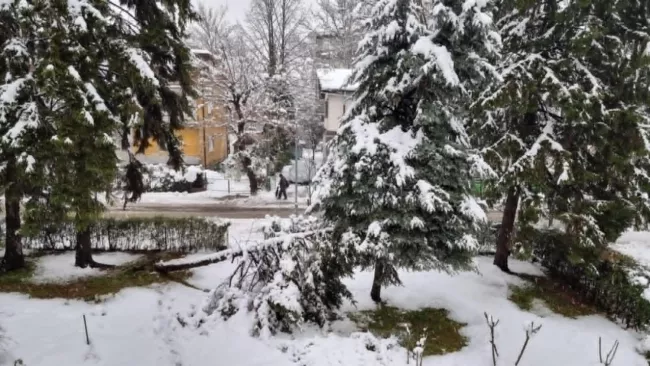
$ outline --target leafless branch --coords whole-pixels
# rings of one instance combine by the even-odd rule
[[[495,321],[493,317],[488,315],[487,312],[483,312],[488,326],[490,330],[490,341],[492,354],[493,366],[496,366],[496,361],[499,356],[498,350],[495,341],[495,330],[499,323],[499,319]]]
[[[359,10],[364,8],[365,0],[317,0],[315,9],[311,12],[314,20],[311,25],[312,31],[320,36],[321,40],[318,41],[321,55],[318,55],[326,65],[333,67],[342,67],[349,68],[352,66],[358,43],[361,38],[363,23],[363,12]]]
[[[532,321],[529,326],[526,327],[525,332],[525,341],[521,349],[518,357],[515,363],[515,366],[518,366],[521,360],[526,349],[530,339],[541,330],[542,326],[542,325],[535,326],[535,325]]]
[[[603,338],[599,337],[598,345],[599,355],[599,363],[600,363],[606,366],[611,366],[616,355],[619,346],[619,342],[617,339],[614,343],[605,357],[605,360],[603,360],[602,347],[602,339]]]
[[[281,72],[287,72],[300,65],[298,61],[307,56],[309,48],[304,43],[306,31],[307,17],[302,0],[253,0],[246,19],[246,34],[248,42],[252,45],[253,53],[258,60],[265,66],[266,73],[271,76]]]

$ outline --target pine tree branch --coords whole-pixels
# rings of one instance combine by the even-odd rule
[[[564,120],[564,118],[552,112],[550,112],[544,108],[542,109],[540,109],[537,111],[545,114],[551,117],[557,121],[558,122],[563,122]]]
[[[131,14],[129,10],[121,6],[121,5],[109,0],[108,2],[109,4],[110,5],[119,9],[123,13],[127,14],[130,18],[136,21],[136,24],[133,24],[133,26],[137,26],[137,27],[141,28],[140,20],[137,18],[132,14]]]

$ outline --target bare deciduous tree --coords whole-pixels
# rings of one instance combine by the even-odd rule
[[[201,19],[195,23],[191,33],[190,43],[213,52],[215,52],[221,48],[222,37],[228,33],[231,26],[226,19],[228,11],[228,7],[224,5],[214,8],[210,8],[199,2],[198,9],[198,13]]]
[[[319,51],[319,59],[325,64],[330,67],[349,68],[353,65],[358,43],[361,37],[363,24],[362,22],[365,6],[364,0],[317,0],[316,6],[312,13],[313,22],[311,26],[313,32],[316,36],[316,47]]]
[[[229,24],[225,16],[226,8],[211,9],[204,7],[199,8],[200,19],[193,33],[195,43],[208,50],[216,56],[218,63],[211,71],[212,83],[222,91],[222,102],[230,112],[230,129],[235,138],[229,162],[235,161],[248,177],[251,184],[251,195],[257,192],[258,180],[279,169],[290,159],[289,150],[296,132],[296,108],[302,108],[301,114],[305,114],[308,108],[296,106],[305,103],[300,98],[307,93],[314,104],[315,94],[306,89],[303,81],[305,68],[310,54],[305,42],[306,37],[305,14],[300,0],[254,0],[245,25]]]
[[[268,76],[273,76],[278,73],[289,72],[296,63],[307,54],[306,40],[307,36],[306,29],[307,19],[302,0],[253,0],[246,21],[246,28],[249,41],[258,60],[265,65]]]
[[[254,139],[253,134],[261,130],[260,126],[256,126],[255,107],[256,92],[262,87],[262,81],[259,77],[260,73],[255,60],[252,56],[252,51],[248,46],[247,37],[242,27],[237,24],[230,24],[226,18],[227,8],[223,7],[213,9],[201,5],[198,11],[200,19],[195,25],[192,36],[194,43],[214,54],[217,60],[217,64],[208,68],[204,76],[218,89],[222,104],[229,113],[229,133],[235,136],[235,140],[232,144],[234,151],[230,151],[232,159],[237,160],[249,179],[250,185],[250,192],[253,196],[258,190],[253,158],[246,152],[246,147],[252,143]]]

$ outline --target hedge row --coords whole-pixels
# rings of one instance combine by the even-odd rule
[[[136,218],[120,219],[104,218],[92,227],[92,244],[93,250],[102,251],[154,251],[191,252],[201,250],[218,251],[226,248],[227,232],[229,223],[217,223],[197,218],[179,218],[156,217],[152,218]],[[24,248],[35,250],[74,250],[76,239],[76,231],[73,224],[69,223],[55,228],[45,228],[35,235],[24,237],[23,242]]]
[[[650,296],[650,268],[645,267],[622,255],[604,248],[575,248],[568,237],[563,233],[556,230],[538,230],[529,239],[533,247],[533,254],[548,271],[550,276],[567,285],[587,302],[592,304],[612,318],[621,322],[627,327],[644,330],[650,326],[650,302],[646,295]]]

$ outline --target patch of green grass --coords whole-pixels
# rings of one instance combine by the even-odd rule
[[[14,271],[6,272],[0,272],[0,285],[5,282],[9,282],[20,283],[29,280],[33,275],[36,268],[35,262],[30,259],[25,259],[25,267]]]
[[[514,286],[510,287],[510,291],[509,300],[513,302],[521,309],[526,311],[530,311],[532,309],[533,301],[537,298],[538,292],[536,287],[528,285],[523,286]]]
[[[509,300],[516,304],[522,310],[529,311],[532,309],[534,300],[537,299],[545,303],[548,308],[555,313],[571,318],[595,314],[598,312],[595,309],[581,301],[571,292],[546,277],[537,277],[530,282],[523,286],[514,286],[510,287],[510,291]]]
[[[153,270],[153,263],[160,259],[161,255],[147,255],[146,257],[127,266],[104,270],[105,274],[100,276],[80,278],[69,282],[59,283],[33,283],[29,281],[34,273],[35,265],[33,261],[28,261],[25,269],[0,274],[0,292],[16,292],[26,294],[33,298],[48,299],[55,298],[78,299],[92,301],[104,295],[113,294],[125,288],[134,287],[144,287],[159,283],[165,283],[171,281],[183,281],[189,277],[190,273],[186,271],[169,274],[163,276]]]
[[[406,348],[411,349],[415,346],[415,342],[420,339],[423,335],[427,337],[424,349],[424,355],[439,355],[458,351],[467,344],[467,339],[460,333],[460,329],[466,325],[449,319],[447,310],[442,309],[426,308],[415,310],[404,310],[393,307],[383,306],[375,310],[362,311],[348,314],[350,318],[361,328],[381,337],[398,336],[400,344]],[[408,324],[411,332],[410,338],[406,333],[404,324]]]

